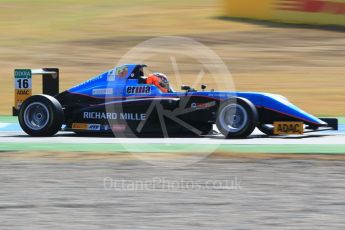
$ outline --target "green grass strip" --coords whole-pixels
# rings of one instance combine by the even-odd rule
[[[0,123],[17,123],[18,121],[18,117],[16,116],[4,115],[0,115]]]
[[[52,151],[75,152],[102,152],[125,153],[194,153],[225,152],[270,153],[309,154],[345,154],[345,145],[229,145],[225,144],[219,145],[213,145],[209,144],[201,145],[179,144],[134,144],[69,144],[65,143],[57,144],[50,144],[44,143],[40,144],[14,143],[0,143],[0,151],[6,152],[7,151]]]

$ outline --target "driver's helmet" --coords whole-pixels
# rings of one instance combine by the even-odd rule
[[[147,84],[152,84],[158,87],[161,91],[166,93],[169,92],[169,82],[167,76],[161,73],[151,73],[153,74],[149,74],[147,78]]]

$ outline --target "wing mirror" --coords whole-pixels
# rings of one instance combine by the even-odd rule
[[[181,88],[181,90],[190,91],[191,89],[191,87],[187,85],[182,85]]]
[[[194,88],[190,88],[192,87],[186,85],[182,85],[181,88],[181,89],[186,91],[187,92],[197,92]]]

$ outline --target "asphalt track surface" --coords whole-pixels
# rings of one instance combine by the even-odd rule
[[[90,160],[74,158],[56,159],[52,156],[35,158],[18,156],[1,156],[0,179],[0,209],[1,229],[146,229],[345,229],[345,161],[333,160],[264,159],[242,159],[210,158],[186,167],[168,168],[153,166],[137,160],[116,159]]]
[[[257,131],[251,138],[240,140],[226,140],[219,136],[198,138],[128,138],[122,139],[112,138],[79,137],[69,133],[61,133],[51,138],[31,138],[13,127],[3,125],[0,135],[0,211],[1,229],[172,229],[345,229],[345,160],[336,157],[345,153],[344,146],[345,134],[344,130],[296,136],[267,138]],[[264,157],[208,156],[198,161],[186,164],[170,165],[169,161],[185,161],[185,158],[168,154],[153,156],[161,159],[165,164],[154,164],[140,158],[130,157],[131,147],[137,152],[151,150],[144,147],[151,142],[159,146],[168,144],[167,153],[174,148],[170,146],[185,145],[196,145],[201,150],[213,145],[228,146],[235,150],[234,146],[252,146],[253,153],[259,149],[278,151],[274,146],[297,149],[299,153],[304,145],[315,153],[320,153],[324,145],[325,153],[332,153],[334,146],[339,146],[337,155],[332,154],[326,159],[305,158],[285,157]],[[52,149],[62,150],[64,145],[68,147],[75,146],[72,152],[48,152]],[[113,152],[105,155],[107,147]],[[123,149],[115,150],[120,145]]]

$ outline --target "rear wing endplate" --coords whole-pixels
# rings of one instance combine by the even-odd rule
[[[32,76],[38,75],[42,75],[42,93],[53,96],[57,95],[59,92],[59,68],[43,68],[41,69],[15,69],[14,74],[14,101],[15,99],[14,105],[12,109],[12,115],[17,116],[21,105],[26,99],[32,95]]]

